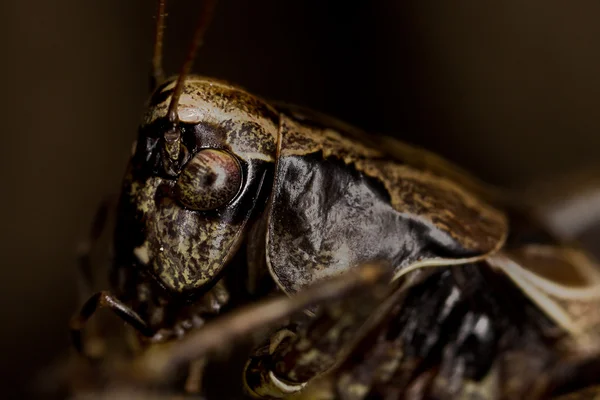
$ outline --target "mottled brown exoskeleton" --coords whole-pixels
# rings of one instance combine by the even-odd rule
[[[293,107],[275,105],[228,83],[189,74],[191,63],[214,6],[208,2],[183,71],[175,79],[164,79],[160,67],[164,1],[159,1],[154,77],[156,84],[140,127],[118,203],[110,290],[93,295],[71,322],[74,343],[88,358],[106,358],[112,349],[97,350],[84,325],[98,307],[108,307],[129,324],[129,360],[120,366],[122,396],[170,381],[169,392],[210,393],[202,373],[210,373],[210,355],[243,339],[251,344],[243,371],[231,370],[220,383],[241,388],[237,395],[265,399],[283,398],[360,399],[522,399],[545,398],[593,388],[600,380],[600,271],[596,263],[581,250],[558,239],[519,206],[434,155],[390,139],[371,136],[332,119]],[[253,342],[258,331],[268,332],[262,343]]]

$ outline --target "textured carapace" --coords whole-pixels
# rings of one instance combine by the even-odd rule
[[[303,122],[282,114],[280,118],[280,144],[267,237],[267,255],[268,265],[275,280],[288,293],[295,292],[319,279],[341,273],[351,267],[375,260],[386,260],[400,273],[408,267],[461,264],[483,258],[499,249],[504,243],[508,230],[507,220],[502,213],[452,181],[431,171],[392,158],[378,149],[347,137],[344,133],[331,128]]]
[[[121,203],[117,245],[117,263],[145,266],[169,291],[188,292],[210,287],[240,245],[247,222],[258,203],[264,204],[270,191],[276,148],[278,117],[275,111],[257,98],[239,89],[221,82],[193,76],[187,78],[178,106],[182,156],[173,169],[172,159],[164,150],[168,145],[163,138],[164,129],[170,129],[166,114],[174,84],[173,79],[159,87],[151,98],[148,111],[141,126],[136,148],[126,178]]]

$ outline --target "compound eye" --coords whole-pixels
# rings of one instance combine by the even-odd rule
[[[205,149],[196,153],[183,169],[175,185],[175,193],[182,205],[195,210],[212,210],[224,206],[234,198],[240,189],[242,179],[240,166],[237,160],[231,155],[221,150]]]

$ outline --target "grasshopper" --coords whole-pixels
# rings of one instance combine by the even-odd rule
[[[167,80],[161,67],[165,1],[159,0],[152,76],[153,90],[138,133],[117,206],[110,289],[93,294],[70,323],[74,346],[89,359],[110,357],[107,351],[94,351],[86,325],[98,308],[107,308],[126,322],[127,357],[117,369],[128,389],[153,387],[214,397],[366,399],[381,398],[491,399],[546,398],[581,391],[590,394],[599,378],[600,271],[596,262],[579,248],[556,237],[522,205],[433,154],[389,138],[375,136],[313,111],[267,101],[227,82],[190,74],[193,61],[214,10],[215,2],[207,0],[182,72]],[[240,341],[251,342],[239,371],[232,367],[225,384],[239,389],[236,395],[212,395],[205,377],[218,350],[231,349]]]

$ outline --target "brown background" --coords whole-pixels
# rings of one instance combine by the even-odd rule
[[[496,184],[522,186],[595,161],[600,138],[600,23],[600,3],[593,1],[569,2],[551,0],[486,2],[454,1],[261,1],[223,0],[194,70],[238,83],[263,96],[307,105],[372,130],[394,135],[440,152]],[[77,241],[85,232],[99,199],[117,190],[146,95],[148,63],[151,50],[153,1],[149,0],[10,0],[2,2],[2,83],[1,93],[2,128],[1,277],[1,381],[9,399],[19,394],[38,369],[64,351],[68,344],[65,325],[75,306],[74,251]],[[179,0],[170,5],[167,70],[177,71],[198,11],[198,2]]]

